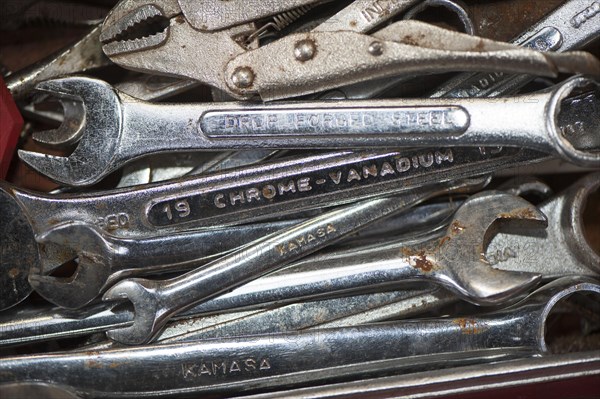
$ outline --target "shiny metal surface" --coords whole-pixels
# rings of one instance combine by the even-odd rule
[[[103,299],[107,301],[127,300],[133,303],[136,314],[133,326],[109,331],[107,336],[116,341],[132,344],[148,342],[158,333],[172,315],[184,310],[234,288],[326,246],[359,229],[447,190],[463,190],[481,183],[476,181],[468,183],[457,183],[453,185],[440,185],[422,189],[419,193],[413,193],[393,198],[374,199],[332,211],[256,241],[203,267],[172,279],[159,281],[136,279],[129,279],[119,282],[104,294]],[[537,281],[539,276],[512,272],[503,276],[502,286],[488,287],[481,285],[481,291],[473,290],[474,296],[498,301],[522,291]],[[485,266],[480,273],[485,276]],[[510,200],[505,206],[510,207]]]
[[[561,104],[571,93],[582,90],[597,93],[600,89],[596,82],[582,78],[574,78],[543,92],[491,102],[483,99],[384,100],[292,103],[265,105],[244,105],[236,103],[220,103],[177,105],[154,104],[138,101],[117,92],[104,82],[87,78],[67,78],[44,83],[45,90],[63,96],[81,98],[87,107],[105,112],[88,114],[81,122],[85,131],[74,152],[68,158],[20,150],[18,156],[30,166],[56,181],[76,186],[92,184],[136,158],[153,153],[198,150],[220,150],[266,148],[337,148],[443,146],[520,146],[556,154],[579,165],[600,166],[600,156],[592,151],[577,148],[562,133],[557,121],[561,111]],[[584,126],[581,135],[595,137],[595,126]],[[169,140],[160,140],[165,130],[172,131]],[[513,116],[508,120],[503,116],[506,111]],[[199,116],[197,123],[190,123]]]
[[[0,366],[0,381],[25,382],[33,380],[70,387],[74,391],[98,397],[134,395],[174,395],[195,392],[250,391],[276,384],[290,385],[327,380],[346,379],[364,372],[371,362],[394,360],[395,370],[409,369],[429,359],[429,367],[436,364],[434,354],[444,354],[447,359],[468,356],[469,352],[481,351],[498,349],[501,354],[537,355],[548,351],[544,339],[544,328],[548,314],[560,300],[575,293],[600,294],[600,288],[597,282],[580,278],[563,278],[543,287],[516,305],[493,313],[465,318],[427,319],[376,324],[344,328],[214,340],[90,352],[45,354],[23,357],[4,358]],[[371,363],[374,374],[378,368]],[[388,345],[399,341],[403,345]],[[158,378],[144,378],[150,374]],[[137,384],[129,383],[131,377]],[[128,378],[117,378],[125,374]]]
[[[140,237],[186,231],[196,228],[240,224],[284,215],[290,212],[338,205],[362,199],[401,192],[433,183],[441,183],[483,174],[507,167],[543,159],[543,155],[525,150],[486,151],[478,149],[456,149],[451,150],[417,151],[378,153],[334,153],[281,161],[199,177],[145,187],[79,195],[44,195],[20,189],[0,181],[2,211],[13,218],[2,233],[3,269],[11,273],[0,273],[3,285],[8,293],[1,298],[0,309],[8,308],[23,300],[32,291],[27,279],[30,268],[40,270],[42,266],[40,253],[43,249],[34,244],[35,236],[66,222],[77,221],[93,224],[117,237]],[[30,261],[23,263],[21,253],[27,253]],[[13,232],[12,227],[23,229]]]

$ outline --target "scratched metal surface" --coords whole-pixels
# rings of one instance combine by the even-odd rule
[[[476,27],[476,34],[496,40],[508,40],[524,30],[560,4],[562,0],[464,0]],[[21,30],[0,32],[0,65],[10,70],[17,70],[46,56],[75,40],[86,32],[86,28],[73,28],[58,25],[50,26],[37,26],[33,25]],[[15,157],[8,179],[17,185],[41,191],[50,191],[57,185],[28,168]],[[585,214],[588,240],[600,253],[600,192],[590,198]],[[580,342],[572,340],[557,340],[555,350],[561,352],[575,348],[582,349],[600,347],[600,337],[593,342]],[[578,177],[572,174],[545,175],[543,178],[557,191],[567,186]],[[434,9],[423,15],[425,20],[442,24],[446,15],[442,10]],[[24,138],[21,147],[29,150],[51,152],[46,148],[41,148],[29,138]],[[600,57],[600,45],[598,41],[586,49]]]

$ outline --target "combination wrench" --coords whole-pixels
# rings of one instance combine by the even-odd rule
[[[382,361],[387,367],[379,368],[379,372],[390,372],[389,364],[394,365],[391,370],[398,372],[417,365],[422,356],[444,353],[447,361],[449,353],[477,351],[496,348],[502,353],[514,353],[520,356],[544,354],[548,352],[545,336],[546,321],[551,311],[566,298],[575,294],[598,298],[600,287],[596,280],[581,278],[563,278],[546,285],[511,307],[488,314],[456,318],[425,319],[393,322],[334,329],[321,329],[279,334],[261,335],[153,346],[97,351],[45,354],[6,358],[0,364],[0,382],[41,381],[68,387],[76,391],[97,397],[158,394],[202,393],[259,389],[278,384],[291,385],[303,382],[315,382],[325,377],[338,380],[364,374],[371,361]],[[337,375],[325,371],[338,366]],[[148,374],[161,377],[147,378]]]
[[[80,77],[71,77],[42,83],[37,89],[63,96],[82,99],[88,111],[79,117],[85,131],[74,152],[67,157],[20,150],[19,157],[34,169],[58,182],[71,185],[87,185],[95,183],[132,160],[148,154],[173,151],[249,149],[254,148],[340,148],[442,146],[518,146],[555,154],[580,165],[600,167],[600,154],[578,148],[562,133],[558,123],[562,101],[583,89],[598,94],[600,87],[596,82],[580,77],[573,78],[543,92],[495,100],[485,99],[353,100],[333,102],[303,102],[262,105],[244,105],[237,103],[221,103],[177,105],[155,104],[139,101],[117,92],[109,85],[99,80]],[[579,133],[593,141],[598,133],[596,124]],[[171,133],[166,140],[165,130]]]
[[[401,197],[374,199],[332,211],[293,227],[258,240],[201,268],[172,279],[160,281],[137,279],[126,279],[111,287],[102,298],[108,301],[129,300],[135,309],[135,318],[133,326],[109,331],[107,335],[112,339],[122,343],[137,344],[150,341],[166,323],[171,316],[256,278],[324,247],[349,233],[401,210],[411,203],[418,202],[439,192],[440,186],[419,193],[405,194]],[[407,278],[429,278],[446,286],[462,297],[475,303],[490,304],[505,301],[525,290],[539,280],[541,275],[521,272],[501,272],[490,268],[481,258],[482,236],[477,234],[487,229],[496,219],[537,219],[545,222],[545,217],[534,207],[521,198],[500,193],[506,196],[505,200],[488,208],[473,220],[473,215],[458,212],[454,219],[457,224],[450,227],[445,237],[435,243],[437,247],[428,251],[426,247],[411,248],[416,252],[407,253]],[[476,203],[487,202],[490,193],[481,193],[470,198],[461,209],[469,209],[466,204],[477,207]],[[463,262],[464,251],[473,257]]]
[[[12,306],[24,299],[32,290],[27,278],[31,267],[36,275],[47,257],[36,241],[36,236],[67,222],[77,221],[95,225],[114,236],[142,238],[152,235],[175,233],[200,228],[246,223],[306,210],[337,205],[357,200],[406,191],[426,185],[490,173],[503,168],[534,162],[544,158],[543,154],[522,149],[509,149],[488,151],[472,148],[445,148],[432,150],[414,150],[402,152],[341,152],[290,159],[204,176],[192,177],[168,183],[89,194],[69,195],[46,195],[19,189],[5,182],[0,182],[0,208],[3,215],[13,215],[1,227],[2,272],[0,278],[4,293],[0,298],[0,310]]]

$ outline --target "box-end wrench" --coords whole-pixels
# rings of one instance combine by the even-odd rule
[[[66,222],[77,221],[93,224],[115,236],[124,237],[140,237],[186,231],[202,227],[239,224],[311,209],[338,205],[347,202],[410,190],[425,185],[494,172],[500,169],[542,160],[545,156],[537,152],[521,149],[506,149],[499,151],[485,151],[473,148],[435,149],[398,152],[342,152],[316,155],[286,160],[224,172],[208,176],[190,177],[179,181],[143,187],[77,195],[47,195],[19,189],[0,180],[0,209],[3,215],[12,215],[11,219],[2,224],[0,240],[2,259],[0,310],[22,301],[32,290],[27,279],[30,267],[40,269],[45,255],[40,255],[35,236]]]
[[[117,92],[105,82],[89,78],[71,77],[46,82],[37,88],[57,95],[82,99],[88,111],[80,116],[85,132],[73,153],[66,157],[20,150],[19,157],[31,167],[54,180],[68,185],[87,185],[95,183],[132,160],[153,153],[198,150],[224,150],[248,148],[340,148],[405,147],[447,145],[460,146],[519,146],[556,154],[574,163],[596,167],[600,165],[600,154],[576,148],[562,133],[558,124],[562,101],[583,89],[597,94],[600,90],[597,82],[580,77],[572,78],[546,91],[493,101],[486,99],[431,99],[353,100],[333,102],[303,102],[262,105],[244,105],[237,103],[223,103],[171,105],[142,102]],[[597,125],[583,132],[584,136],[597,136]],[[165,130],[171,133],[165,140]]]
[[[133,303],[136,314],[133,326],[109,331],[110,338],[123,343],[143,343],[152,339],[172,315],[241,285],[265,273],[317,250],[358,229],[401,210],[409,204],[423,200],[440,191],[439,187],[432,187],[433,191],[407,194],[397,198],[374,199],[330,212],[294,227],[261,239],[244,248],[196,270],[170,280],[158,281],[132,279],[119,282],[104,294],[103,300],[128,300]],[[485,232],[498,219],[537,219],[545,222],[545,217],[534,207],[521,198],[502,193],[482,193],[471,197],[455,215],[453,224],[441,240],[434,242],[435,248],[420,247],[407,254],[407,279],[430,278],[446,286],[454,292],[468,300],[478,303],[500,303],[525,290],[540,279],[540,274],[513,272],[505,274],[491,268],[481,259]],[[489,198],[497,194],[506,196],[505,200],[493,205],[487,205]],[[471,211],[483,208],[480,215]],[[465,252],[470,257],[463,262]]]
[[[36,355],[6,358],[0,363],[0,382],[39,381],[71,387],[77,391],[97,397],[158,394],[179,394],[196,392],[239,391],[295,382],[317,381],[326,375],[328,379],[352,377],[364,373],[368,361],[393,359],[397,370],[414,365],[420,355],[443,354],[446,359],[452,359],[451,353],[498,348],[505,353],[514,351],[520,355],[533,355],[546,353],[545,328],[548,316],[557,303],[574,294],[599,296],[600,287],[596,281],[580,278],[563,278],[541,288],[516,305],[490,314],[468,317],[413,320],[358,326],[350,328],[330,329],[232,338],[91,352],[87,351]],[[328,367],[342,366],[336,376],[326,372]],[[146,378],[149,374],[160,378]],[[379,371],[391,371],[387,367]]]

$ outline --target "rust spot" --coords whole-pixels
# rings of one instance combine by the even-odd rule
[[[473,335],[481,333],[486,330],[485,326],[478,323],[475,319],[463,318],[454,319],[454,323],[458,325],[462,333],[468,335]]]
[[[417,36],[411,35],[409,34],[400,39],[400,42],[404,44],[415,46],[421,46],[425,38],[426,38],[424,34],[418,34]]]
[[[450,227],[452,234],[459,234],[464,230],[467,228],[458,221],[454,221],[451,225]]]
[[[185,23],[185,19],[183,15],[180,15],[176,17],[175,20],[178,24],[183,24]]]
[[[483,39],[480,39],[476,45],[473,48],[474,51],[480,51],[480,52],[485,50],[485,43]]]
[[[451,240],[451,237],[447,236],[445,236],[439,240],[438,248],[444,245],[449,241]]]
[[[411,35],[407,35],[400,39],[400,42],[404,44],[415,46],[419,45],[418,44],[418,41]]]
[[[115,362],[112,362],[109,366],[109,368],[114,369],[119,367],[119,363]]]
[[[357,21],[355,20],[351,20],[353,21],[350,21],[349,25],[352,27],[356,27],[357,25]]]
[[[497,216],[500,218],[513,219],[536,219],[537,215],[535,213],[531,208],[527,207],[525,208],[519,208],[512,211],[511,212],[501,213]]]
[[[425,254],[422,254],[415,258],[415,265],[414,267],[424,272],[431,272],[434,268],[434,264],[430,261],[427,258]]]
[[[20,273],[20,271],[16,267],[9,270],[8,275],[10,279],[14,279],[18,277]]]

